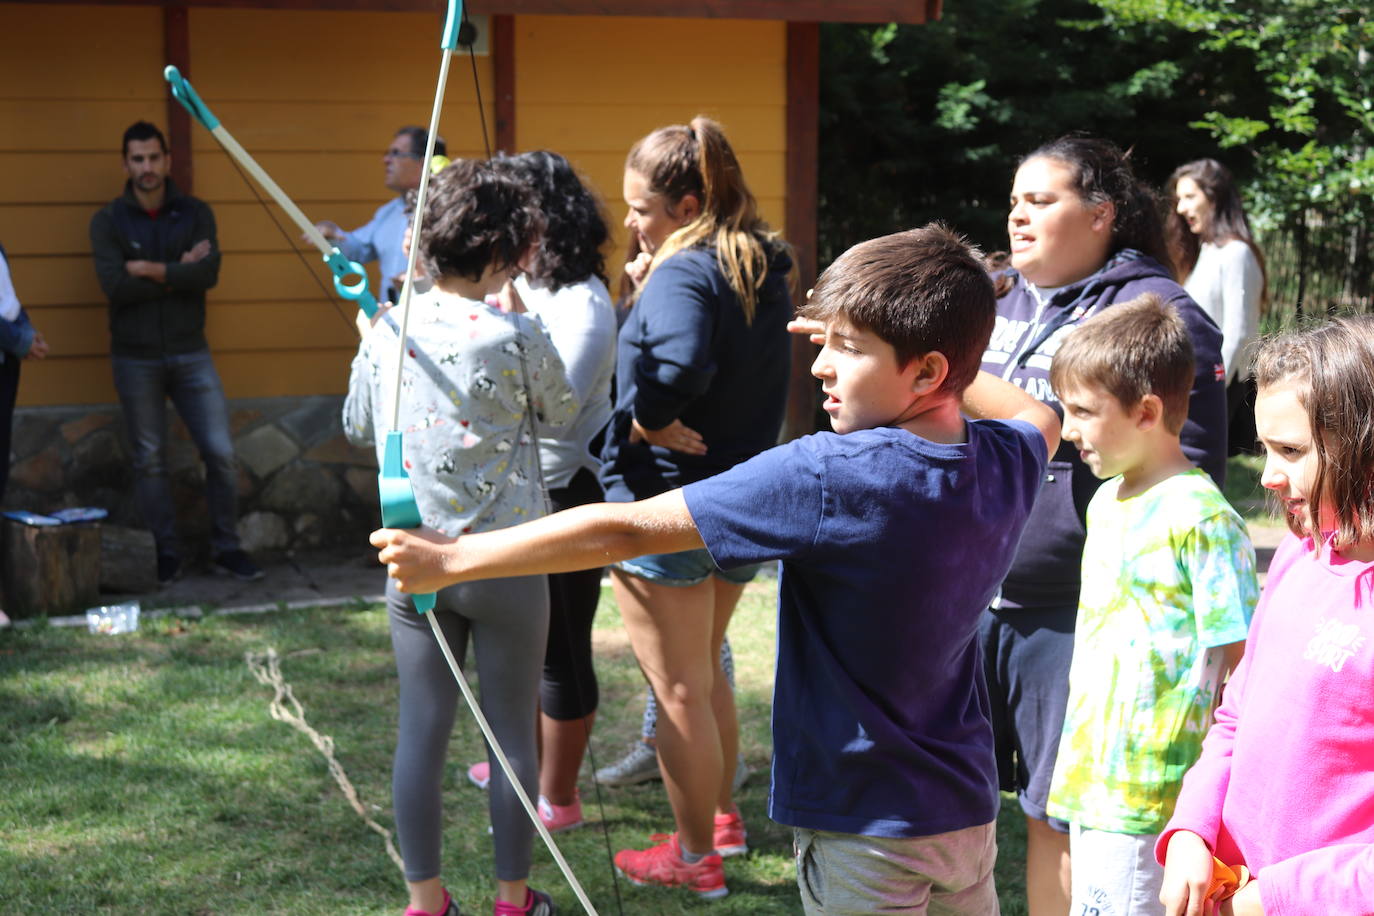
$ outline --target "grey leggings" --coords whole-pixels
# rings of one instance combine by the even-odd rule
[[[542,575],[467,583],[440,590],[434,611],[456,658],[462,663],[471,634],[480,685],[480,705],[528,794],[533,800],[538,794],[538,764],[535,735],[538,690],[548,629],[549,604],[546,578]],[[388,580],[386,600],[400,686],[397,745],[393,766],[393,804],[406,881],[416,882],[439,876],[442,835],[441,799],[446,753],[461,695],[426,619]],[[491,753],[489,812],[495,847],[495,878],[508,881],[526,879],[530,866],[533,825]]]

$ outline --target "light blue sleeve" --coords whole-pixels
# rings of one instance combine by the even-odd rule
[[[379,259],[379,252],[376,244],[376,240],[379,229],[385,221],[385,211],[389,204],[385,204],[375,212],[372,220],[357,229],[347,233],[339,243],[339,250],[350,260],[365,264]]]
[[[1192,587],[1194,618],[1200,646],[1207,648],[1245,641],[1259,593],[1256,569],[1256,554],[1248,533],[1238,518],[1230,512],[1223,512],[1204,519],[1186,537],[1180,561],[1186,567]]]

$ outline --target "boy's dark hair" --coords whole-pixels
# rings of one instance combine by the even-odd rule
[[[544,223],[530,190],[506,170],[495,167],[489,160],[457,160],[430,179],[422,232],[420,255],[426,272],[432,277],[456,276],[475,281],[481,278],[489,264],[499,270],[514,266],[538,238]]]
[[[923,227],[862,242],[843,253],[821,275],[808,302],[799,310],[802,317],[827,323],[841,316],[859,329],[869,331],[893,346],[899,367],[929,352],[938,351],[949,361],[949,373],[940,391],[959,395],[975,378],[996,320],[996,302],[992,282],[983,265],[981,252],[941,223],[931,223]]]
[[[507,169],[532,191],[546,223],[538,248],[528,267],[534,278],[549,283],[554,290],[595,277],[606,283],[605,258],[602,249],[611,237],[598,200],[576,173],[567,159],[555,152],[540,150],[512,156],[501,156],[493,160],[498,167]]]
[[[1290,331],[1263,341],[1255,362],[1255,379],[1259,390],[1291,382],[1309,416],[1312,444],[1317,456],[1317,470],[1311,490],[1306,497],[1311,518],[1334,517],[1337,526],[1333,536],[1337,547],[1347,547],[1374,540],[1374,412],[1374,317],[1365,315],[1340,318]],[[1294,514],[1287,512],[1289,528],[1300,536],[1310,536],[1320,545],[1322,532],[1305,532]]]
[[[156,138],[164,155],[168,152],[167,142],[161,130],[152,123],[141,120],[129,126],[124,133],[122,141],[122,155],[127,159],[129,143],[133,141],[144,141]]]
[[[411,154],[418,158],[423,158],[428,140],[428,132],[426,128],[417,126],[406,126],[398,129],[395,136],[407,136],[411,144]],[[446,156],[446,141],[440,136],[436,136],[434,154],[438,156]]]
[[[1163,427],[1176,436],[1186,420],[1195,367],[1194,348],[1186,325],[1174,307],[1165,304],[1156,294],[1145,294],[1111,307],[1085,321],[1069,334],[1055,354],[1050,370],[1050,383],[1057,394],[1076,385],[1104,389],[1127,410],[1138,404],[1146,395],[1155,394],[1163,403]]]

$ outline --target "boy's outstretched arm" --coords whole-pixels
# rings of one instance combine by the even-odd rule
[[[511,528],[451,538],[429,529],[408,530],[382,529],[372,532],[370,542],[380,549],[379,560],[404,593],[425,593],[465,581],[589,569],[646,554],[681,552],[705,546],[679,489],[646,500],[630,503],[604,503],[581,506]]]
[[[1049,455],[1053,456],[1058,448],[1062,423],[1055,411],[1011,383],[980,370],[974,380],[965,391],[961,406],[964,412],[975,419],[1015,419],[1030,423],[1040,430],[1045,439]]]

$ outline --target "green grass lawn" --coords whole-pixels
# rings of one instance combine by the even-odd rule
[[[404,908],[403,884],[381,841],[351,809],[307,738],[268,716],[271,693],[250,675],[243,653],[276,647],[284,673],[317,730],[334,737],[337,757],[375,819],[390,827],[389,773],[396,689],[384,611],[371,607],[147,621],[137,634],[97,637],[83,631],[40,627],[0,635],[0,913],[34,911],[218,914],[397,914]],[[686,893],[618,885],[626,913],[671,913],[708,908],[721,915],[798,912],[788,831],[766,819],[769,708],[774,644],[774,583],[768,579],[750,587],[732,626],[744,753],[756,774],[738,798],[750,830],[751,853],[726,864],[731,896],[708,905]],[[641,844],[672,823],[660,783],[603,792],[604,816],[591,782],[583,778],[584,811],[594,826],[559,836],[560,846],[601,912],[618,911],[601,825],[608,824],[612,849]],[[461,768],[482,756],[480,735],[464,710],[454,735],[445,800],[445,880],[470,914],[489,911],[491,887],[485,797],[467,784]],[[598,618],[597,647],[603,699],[594,744],[597,764],[609,763],[636,737],[643,685],[608,596]],[[997,877],[1004,915],[1024,914],[1024,829],[1014,800],[1004,798]],[[1243,456],[1230,461],[1226,494],[1250,522],[1273,525],[1258,482],[1262,460]],[[579,906],[547,853],[537,847],[533,883],[551,890],[566,913]]]
[[[367,829],[327,772],[323,759],[303,735],[268,717],[269,691],[250,676],[243,653],[275,647],[282,657],[282,671],[314,727],[334,738],[337,757],[376,821],[391,826],[389,784],[396,687],[384,612],[378,606],[187,620],[145,620],[139,633],[96,637],[84,631],[41,627],[0,635],[0,912],[159,914],[399,914],[404,907],[403,883],[379,836]],[[744,752],[755,774],[738,799],[750,831],[751,854],[727,862],[730,897],[706,904],[685,892],[618,886],[627,913],[781,914],[799,912],[788,831],[766,819],[769,708],[773,657],[774,585],[770,579],[751,587],[733,624]],[[462,711],[451,749],[445,801],[445,880],[470,915],[490,912],[491,888],[485,797],[462,778],[462,767],[481,756],[480,734]],[[609,763],[637,733],[642,683],[609,598],[598,619],[597,645],[603,699],[594,745],[598,764]],[[584,811],[594,826],[560,835],[559,844],[601,913],[618,911],[595,791],[583,778]],[[672,824],[661,783],[601,792],[612,849],[641,843]],[[1003,913],[1024,914],[1019,816],[1003,817]],[[580,909],[550,857],[536,842],[533,884],[551,890],[564,913]]]

